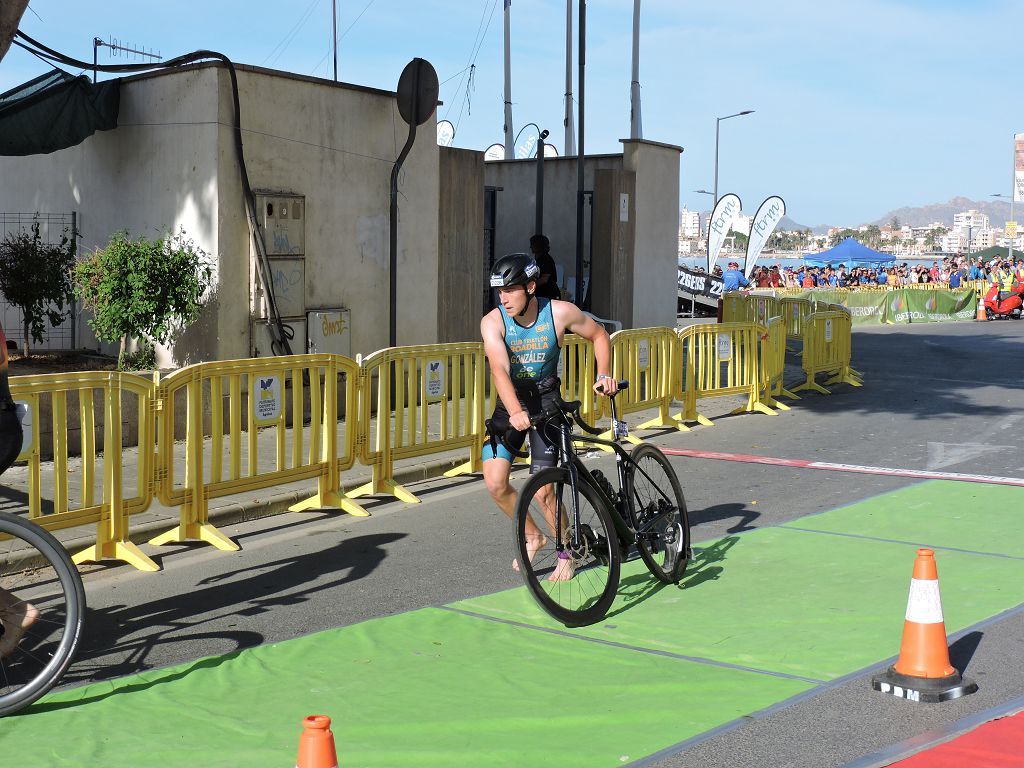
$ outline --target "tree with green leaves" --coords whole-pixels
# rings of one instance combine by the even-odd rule
[[[120,341],[119,367],[124,370],[155,367],[155,343],[168,343],[176,333],[197,320],[212,282],[213,268],[211,257],[182,231],[151,241],[142,236],[133,238],[125,231],[115,233],[106,248],[97,250],[87,259],[79,263],[75,270],[75,293],[94,314],[89,323],[99,339],[109,343]],[[128,342],[134,339],[140,343],[139,353],[133,357],[127,354]]]
[[[46,320],[53,326],[58,325],[67,317],[72,298],[71,271],[75,261],[77,233],[65,226],[59,243],[44,242],[41,233],[41,224],[37,217],[29,230],[9,233],[0,244],[0,289],[8,302],[21,309],[23,321],[23,355],[30,356],[30,338],[39,344],[43,342]]]

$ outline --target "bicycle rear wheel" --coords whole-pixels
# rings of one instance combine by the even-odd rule
[[[637,544],[641,557],[653,575],[663,583],[676,583],[682,578],[689,562],[690,544],[690,532],[686,504],[678,478],[665,455],[653,445],[641,444],[631,452],[633,463],[628,466],[626,477],[627,486],[637,517],[638,530],[653,523],[648,532],[639,534]]]
[[[585,482],[579,483],[579,527],[573,526],[571,492],[568,469],[547,468],[533,475],[520,493],[515,518],[515,543],[518,562],[527,587],[539,605],[555,619],[567,626],[573,627],[591,624],[603,618],[614,599],[620,576],[621,559],[617,535],[609,514],[598,493]],[[561,559],[557,547],[555,503],[561,503],[562,540],[565,544]]]
[[[22,626],[31,607],[39,614],[25,630],[16,647],[0,659],[0,716],[8,715],[27,707],[56,685],[71,663],[81,637],[85,605],[85,597],[81,579],[70,557],[59,542],[47,531],[28,521],[8,513],[0,513],[0,620],[4,625],[4,634],[0,634],[0,648],[11,626]]]

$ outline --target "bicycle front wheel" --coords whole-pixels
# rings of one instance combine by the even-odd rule
[[[621,558],[617,535],[608,511],[598,493],[585,482],[578,483],[579,499],[578,521],[574,521],[568,469],[547,467],[533,475],[520,494],[515,517],[515,544],[518,563],[526,584],[537,603],[555,619],[569,627],[589,625],[603,618],[614,599],[620,576]]]
[[[641,444],[632,451],[631,456],[633,463],[629,465],[626,475],[627,488],[637,517],[638,539],[637,544],[641,557],[653,575],[663,583],[679,583],[689,562],[690,544],[690,531],[686,504],[679,481],[667,457],[653,445]]]
[[[70,557],[62,546],[49,532],[23,518],[0,512],[0,621],[3,630],[0,639],[0,716],[8,715],[27,707],[56,685],[71,663],[80,640],[85,609],[85,597],[81,579]]]

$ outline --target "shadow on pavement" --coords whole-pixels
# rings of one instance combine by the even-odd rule
[[[699,511],[690,511],[691,526],[737,518],[741,518],[726,530],[730,533],[740,533],[745,531],[754,530],[755,526],[751,525],[760,517],[761,513],[747,508],[745,504],[733,502],[711,506]]]
[[[972,659],[984,635],[983,631],[972,631],[959,638],[949,646],[949,651],[950,661],[953,666],[962,673],[966,670]]]
[[[350,537],[316,551],[220,573],[198,581],[192,591],[135,605],[118,605],[87,611],[83,643],[74,665],[61,684],[109,679],[135,673],[152,667],[149,658],[155,649],[170,643],[194,644],[204,640],[232,646],[228,653],[261,644],[266,639],[261,633],[239,628],[204,633],[204,625],[230,617],[252,616],[270,611],[277,607],[305,603],[314,594],[365,578],[380,566],[387,556],[385,546],[407,536],[403,532]]]

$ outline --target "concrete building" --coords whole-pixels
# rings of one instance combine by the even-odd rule
[[[680,237],[690,239],[699,239],[701,235],[700,213],[696,211],[690,211],[684,207],[680,212]]]
[[[989,217],[985,214],[981,213],[974,208],[965,212],[961,212],[954,215],[953,229],[960,231],[966,232],[970,229],[975,231],[986,230],[989,228]]]
[[[149,236],[182,229],[216,260],[216,283],[199,321],[158,352],[158,364],[165,369],[199,361],[270,354],[264,297],[246,215],[234,139],[234,115],[229,71],[222,64],[209,64],[127,78],[122,82],[118,128],[94,134],[79,145],[47,155],[0,157],[0,211],[33,211],[76,214],[83,252],[104,246],[118,229]],[[245,159],[271,264],[276,301],[294,334],[293,352],[306,352],[308,325],[321,323],[315,311],[345,309],[345,340],[328,351],[365,355],[389,345],[389,192],[391,171],[408,132],[392,92],[236,64]],[[397,339],[400,345],[477,339],[479,318],[490,297],[484,274],[495,254],[526,250],[533,227],[536,162],[527,160],[484,164],[483,152],[437,147],[435,115],[422,126],[399,178]],[[680,148],[643,141],[625,141],[622,154],[587,157],[587,262],[593,262],[595,311],[629,326],[674,324]],[[574,263],[576,158],[550,158],[546,163],[545,227],[562,270]],[[83,321],[73,347],[100,347]],[[574,268],[560,276],[571,285]]]
[[[584,289],[591,311],[600,317],[618,320],[627,328],[675,325],[678,245],[679,173],[681,147],[644,140],[623,139],[623,153],[587,156],[584,173],[585,192],[583,257],[584,265]],[[536,227],[536,162],[532,160],[498,160],[485,163],[486,190],[494,197],[494,253],[498,255],[527,250],[528,242]],[[574,298],[576,266],[575,252],[577,169],[575,156],[545,159],[544,164],[545,186],[543,224],[558,271],[559,285],[565,298]]]

